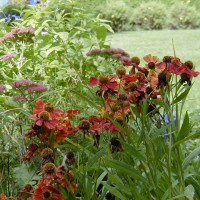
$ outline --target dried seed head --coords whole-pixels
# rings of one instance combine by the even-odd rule
[[[39,113],[39,118],[44,119],[42,120],[46,121],[50,120],[50,116],[49,112],[45,111],[43,111]]]
[[[131,58],[131,61],[135,63],[137,65],[141,64],[140,63],[140,58],[136,56],[135,56]]]
[[[192,61],[188,60],[190,61],[187,61],[183,64],[186,65],[189,69],[193,69],[193,65],[194,66]]]
[[[70,151],[70,153],[69,151],[66,155],[66,163],[70,165],[72,165],[76,162],[75,161],[74,153]]]
[[[27,190],[25,191],[30,192],[33,188],[34,187],[30,184],[25,184],[24,186],[24,190]]]
[[[80,127],[78,128],[84,131],[88,131],[90,127],[90,122],[87,120],[81,120],[78,127]]]
[[[102,74],[100,75],[99,75],[98,79],[100,84],[104,84],[108,83],[108,81],[109,79],[107,75]]]
[[[111,153],[118,152],[122,152],[123,150],[121,143],[119,139],[120,138],[114,137],[113,136],[110,140],[110,147]]]

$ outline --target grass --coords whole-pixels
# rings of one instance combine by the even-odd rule
[[[111,34],[108,35],[107,40],[111,47],[116,48],[121,48],[128,52],[132,56],[138,56],[142,59],[145,55],[150,54],[158,56],[161,60],[165,55],[174,55],[172,40],[174,44],[176,55],[178,57],[183,61],[192,60],[195,65],[195,70],[200,71],[200,30],[162,30],[160,31],[143,31],[123,32]],[[200,82],[200,76],[194,80],[194,85],[191,90],[188,97],[185,107],[185,111],[191,112],[195,111],[200,110],[200,94],[199,90]]]

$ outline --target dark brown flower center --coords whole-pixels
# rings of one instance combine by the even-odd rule
[[[123,67],[118,67],[116,70],[116,74],[120,76],[122,76],[126,74],[126,69]]]
[[[45,121],[49,121],[50,120],[50,116],[49,112],[45,111],[41,111],[43,112],[40,112],[39,117]]]
[[[44,199],[49,200],[51,199],[52,195],[50,191],[45,191],[43,194]]]
[[[151,69],[155,69],[155,63],[153,62],[149,62],[148,64],[148,68]]]
[[[56,169],[55,165],[52,163],[48,163],[44,165],[43,170],[44,174],[49,175],[54,174]]]
[[[51,158],[53,155],[53,150],[50,148],[46,148],[41,152],[43,153],[41,153],[43,158],[46,159]]]
[[[30,184],[26,184],[24,187],[25,190],[29,192],[33,189],[32,185]]]
[[[100,84],[104,84],[108,83],[109,78],[107,77],[109,76],[105,75],[101,74],[103,75],[99,75],[98,79]]]
[[[171,63],[173,57],[171,56],[164,56],[163,58],[163,62],[167,63]]]
[[[44,110],[50,112],[52,112],[54,109],[54,107],[52,103],[46,103],[44,107]]]
[[[187,61],[183,64],[185,65],[190,69],[194,68],[193,67],[193,62],[189,60],[190,61]]]
[[[135,56],[131,58],[131,61],[135,63],[137,65],[141,64],[140,63],[140,58],[136,56]]]

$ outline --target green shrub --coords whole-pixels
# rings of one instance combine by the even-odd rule
[[[170,12],[169,17],[168,27],[172,29],[190,29],[197,28],[200,26],[200,22],[199,18],[200,16],[195,7],[189,6],[188,5],[183,3],[184,2],[181,2],[174,4],[171,8]]]
[[[136,29],[142,29],[146,30],[157,29],[162,29],[165,27],[166,13],[166,7],[164,4],[156,2],[150,2],[146,3],[143,3],[138,7],[134,9],[133,20],[132,18],[132,23],[135,24]]]
[[[111,1],[107,2],[107,5],[103,5],[99,6],[98,11],[98,13],[100,13],[101,18],[105,19],[110,21],[110,24],[113,30],[116,31],[120,31],[131,30],[130,17],[130,10],[128,6],[121,0],[114,2]]]

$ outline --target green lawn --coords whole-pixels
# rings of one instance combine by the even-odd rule
[[[163,56],[168,55],[174,55],[173,50],[172,40],[173,40],[177,57],[179,57],[182,61],[191,60],[195,63],[196,70],[200,71],[200,30],[162,30],[160,31],[144,31],[124,32],[109,34],[107,38],[107,42],[114,48],[121,48],[130,53],[130,56],[138,56],[142,59],[144,55],[151,53],[153,55],[157,55],[161,60]],[[200,92],[199,88],[200,84],[200,76],[195,79],[193,88],[192,88],[186,103],[185,109],[191,112],[200,109]]]

